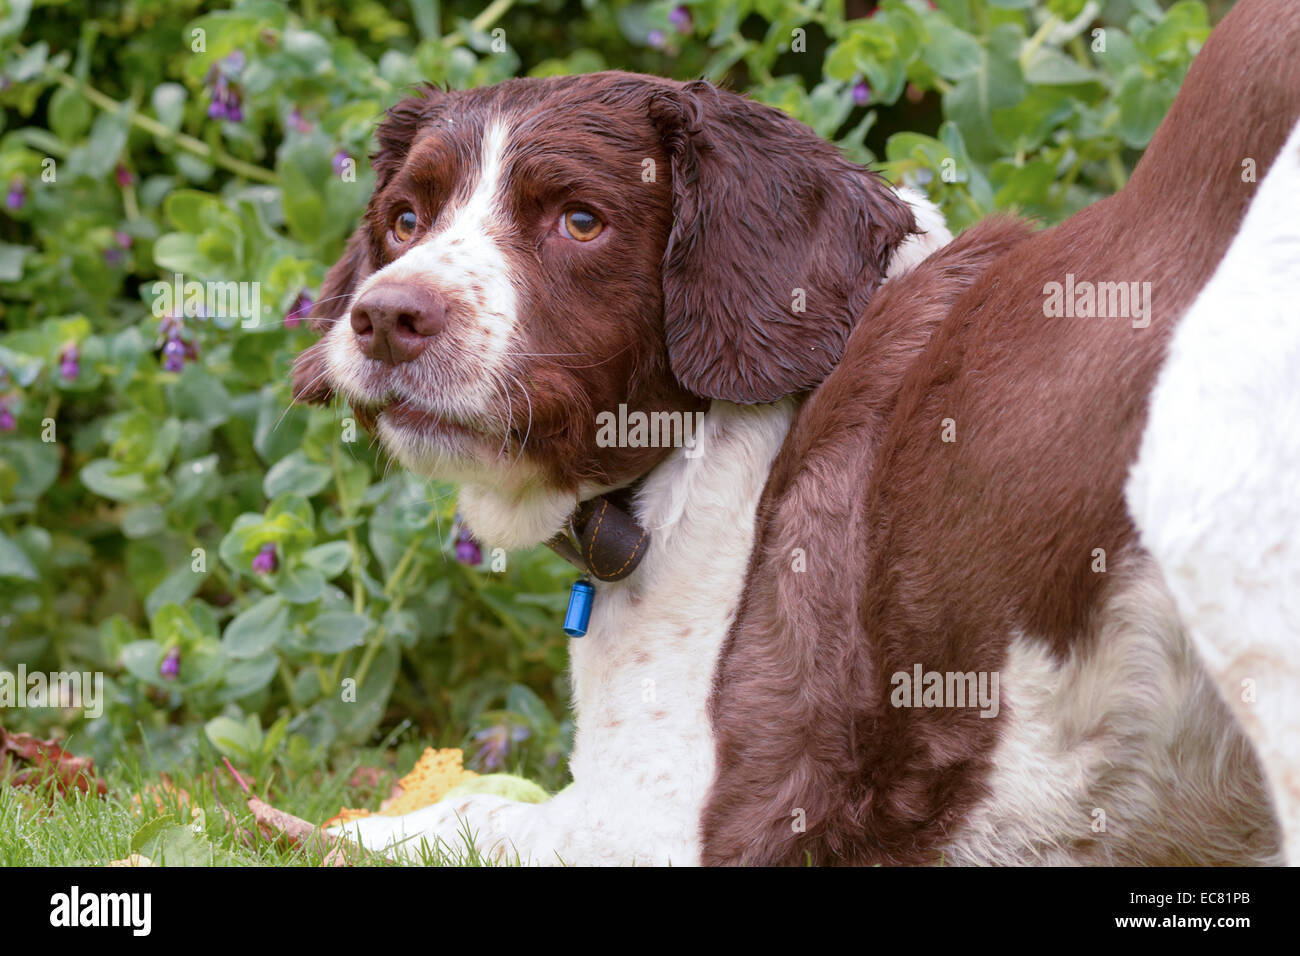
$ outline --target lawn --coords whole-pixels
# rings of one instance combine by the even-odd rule
[[[122,762],[101,776],[107,791],[102,797],[73,787],[64,795],[50,778],[34,786],[0,786],[0,866],[104,866],[139,855],[160,866],[320,866],[324,865],[391,866],[403,864],[351,844],[344,844],[341,859],[324,840],[295,841],[259,827],[240,783],[218,755],[210,755],[168,775],[149,768],[148,759]],[[365,748],[333,767],[291,768],[280,762],[265,766],[263,779],[253,779],[247,770],[240,773],[256,798],[280,811],[316,824],[332,818],[342,807],[377,808],[400,775],[397,768],[409,769],[421,748],[408,741],[391,748]],[[409,845],[405,865],[496,865],[480,856],[468,839],[456,846]]]

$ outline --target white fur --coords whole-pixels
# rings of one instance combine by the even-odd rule
[[[491,122],[484,131],[476,179],[460,204],[439,214],[445,226],[424,236],[408,251],[364,280],[355,292],[354,301],[379,284],[410,282],[425,285],[466,306],[472,321],[453,321],[431,343],[427,357],[389,367],[362,354],[350,324],[350,313],[333,323],[326,337],[326,370],[331,383],[349,399],[372,403],[392,392],[427,411],[457,422],[492,426],[496,400],[505,393],[501,383],[518,323],[518,304],[512,267],[501,241],[507,228],[505,160],[511,131],[504,121]],[[449,446],[446,437],[430,443],[380,416],[378,432],[404,465],[419,473],[466,481],[485,477],[483,470],[469,467],[466,460],[483,459],[466,447]],[[490,470],[497,482],[512,477],[496,462]],[[523,477],[508,483],[517,490],[527,482]]]
[[[1227,701],[1257,748],[1276,802],[1290,864],[1300,864],[1300,310],[1300,125],[1263,182],[1225,258],[1175,332],[1153,396],[1139,457],[1128,482],[1128,504],[1145,546],[1158,561],[1197,648]]]
[[[1267,807],[1254,818],[1226,821],[1209,816],[1215,807],[1259,805],[1258,795],[1245,787],[1252,752],[1192,650],[1171,598],[1150,558],[1144,554],[1111,562],[1112,590],[1094,632],[1062,662],[1054,660],[1045,642],[1015,637],[1000,677],[1002,706],[988,794],[967,818],[943,854],[947,863],[985,865],[1177,862],[1213,859],[1243,863],[1272,863],[1267,840],[1251,842],[1248,835],[1267,828]],[[1224,827],[1237,827],[1241,838],[1228,847],[1222,844]]]
[[[940,209],[923,193],[910,187],[900,186],[895,188],[896,194],[907,202],[912,210],[919,232],[911,235],[896,248],[887,267],[886,280],[890,280],[910,270],[938,249],[950,242],[952,238]]]
[[[751,407],[715,402],[703,421],[704,454],[692,458],[679,448],[650,474],[635,500],[638,519],[653,531],[653,544],[636,573],[622,583],[596,583],[597,590],[588,635],[570,642],[577,730],[570,764],[575,784],[544,804],[519,804],[494,796],[478,795],[435,805],[401,817],[366,817],[343,827],[372,850],[440,842],[453,849],[463,846],[460,834],[467,824],[480,851],[536,863],[689,865],[699,862],[699,818],[713,774],[714,744],[706,707],[717,656],[737,609],[752,542],[755,512],[771,461],[784,441],[792,411],[790,403]]]

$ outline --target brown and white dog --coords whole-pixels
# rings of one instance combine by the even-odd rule
[[[480,848],[545,863],[1245,863],[1282,859],[1278,814],[1293,861],[1300,849],[1296,635],[1300,558],[1294,538],[1300,468],[1299,336],[1285,320],[1300,271],[1300,133],[1283,146],[1300,113],[1300,7],[1280,0],[1243,0],[1215,31],[1127,188],[1045,233],[999,217],[950,238],[924,197],[899,194],[785,115],[710,86],[615,73],[508,83],[463,93],[432,92],[397,105],[379,129],[371,207],[322,290],[321,340],[299,358],[294,391],[304,401],[341,394],[409,469],[461,483],[460,510],[486,543],[520,549],[551,539],[581,502],[632,485],[632,515],[652,536],[642,562],[626,580],[598,584],[589,634],[570,645],[576,728],[571,787],[539,806],[483,794],[347,826],[369,847],[460,841],[467,826]],[[664,416],[704,414],[691,448],[601,443],[596,416],[622,408]],[[1123,316],[1107,312],[1122,282],[1135,293]],[[1259,388],[1267,413],[1232,390]],[[1261,183],[1243,182],[1242,161],[1255,163]],[[1085,283],[1104,289],[1084,310]]]

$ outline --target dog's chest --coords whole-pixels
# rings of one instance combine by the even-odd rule
[[[650,843],[636,851],[678,863],[693,863],[698,852],[698,816],[713,776],[714,742],[707,709],[717,657],[740,602],[753,538],[755,512],[771,463],[789,428],[792,405],[747,407],[715,402],[705,419],[696,449],[677,449],[649,475],[636,500],[637,518],[652,534],[652,547],[632,578],[615,584],[598,584],[588,635],[570,643],[577,732],[571,766],[576,782],[601,804],[590,811],[600,818],[627,813],[641,816],[639,829]],[[654,815],[646,816],[647,801],[653,801]]]

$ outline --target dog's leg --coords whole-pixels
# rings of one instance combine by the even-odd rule
[[[1300,129],[1298,125],[1259,190],[1224,260],[1176,330],[1150,403],[1149,420],[1127,490],[1129,507],[1145,545],[1157,560],[1202,658],[1256,748],[1273,794],[1289,863],[1300,866],[1300,187]]]
[[[624,786],[630,776],[621,766],[615,773],[601,777],[597,783],[574,783],[543,804],[527,804],[488,794],[477,794],[444,801],[399,817],[367,816],[330,829],[331,833],[346,836],[372,850],[413,862],[437,855],[452,863],[468,862],[474,854],[487,862],[541,865],[658,865],[695,862],[698,801],[680,799],[682,794],[650,785],[634,793]]]
[[[422,856],[440,854],[449,862],[463,862],[474,854],[487,861],[544,864],[585,862],[574,858],[582,852],[567,836],[580,830],[581,804],[569,790],[542,804],[525,804],[488,794],[476,794],[440,802],[398,817],[370,816],[331,828],[332,833],[345,835],[369,849],[418,862]]]

